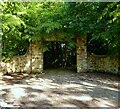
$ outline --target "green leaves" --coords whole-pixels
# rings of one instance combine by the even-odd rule
[[[106,31],[100,31],[99,35],[100,37],[108,42],[108,50],[109,48],[108,53],[108,54],[113,56],[117,56],[120,50],[119,48],[120,46],[119,47],[120,40],[119,33],[120,35],[119,29],[120,31],[120,25],[119,27],[120,23],[120,13],[119,15],[120,8],[120,4],[115,2],[114,3],[110,3],[105,7],[103,12],[98,20],[99,22],[99,23],[103,21],[105,18],[105,22],[104,25],[106,25],[104,29]]]
[[[3,55],[7,56],[12,55],[21,54],[19,50],[24,49],[23,52],[26,50],[28,44],[24,44],[24,42],[22,48],[18,48],[20,47],[22,42],[31,41],[40,41],[46,38],[50,38],[50,37],[54,36],[59,39],[64,37],[68,39],[70,41],[76,37],[82,36],[88,34],[92,35],[92,40],[97,40],[98,42],[102,39],[103,42],[108,44],[109,51],[115,54],[117,54],[117,50],[119,49],[120,38],[119,37],[120,31],[119,33],[120,27],[119,28],[120,22],[120,14],[119,9],[120,11],[120,5],[117,3],[81,3],[77,3],[55,2],[38,2],[40,3],[32,2],[33,3],[25,2],[21,3],[15,2],[1,2],[0,6],[2,7],[2,14],[0,14],[2,18],[2,25],[3,39],[2,37],[3,45]],[[76,44],[71,42],[69,46],[73,46]],[[9,52],[15,52],[13,53],[8,54],[10,53]]]
[[[7,57],[12,57],[14,55],[18,55],[23,53],[24,55],[24,50],[23,51],[22,53],[18,52],[21,51],[22,49],[27,49],[26,48],[26,44],[25,43],[23,48],[20,48],[21,45],[26,39],[23,38],[24,30],[25,27],[26,29],[26,25],[25,23],[21,17],[20,13],[18,16],[17,12],[21,12],[22,14],[23,9],[24,9],[22,4],[18,3],[5,2],[7,3],[3,3],[1,4],[2,10],[2,15],[1,13],[2,21],[2,33],[3,31],[2,40],[2,52],[3,60],[5,60],[9,58]],[[25,10],[24,11],[25,13]]]

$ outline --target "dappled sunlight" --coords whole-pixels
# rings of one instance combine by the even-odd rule
[[[67,103],[66,104],[64,103],[60,106],[65,107],[69,107],[73,108],[74,107],[79,107],[73,104]]]
[[[45,87],[46,86],[37,85],[33,85],[35,86],[30,86],[31,88],[36,89],[44,89]]]
[[[88,86],[85,88],[90,89],[92,90],[94,87]]]
[[[112,102],[107,99],[104,99],[104,97],[102,98],[96,98],[97,101],[99,101],[99,106],[102,107],[114,107],[113,100]]]
[[[0,106],[3,107],[16,107],[14,105],[3,102],[0,101]]]
[[[38,97],[37,95],[38,99],[43,100],[50,100],[48,101],[52,100],[45,94],[40,94]]]
[[[93,84],[86,82],[82,82],[83,85],[94,86],[95,87],[97,85]]]
[[[66,84],[61,86],[64,86],[62,87],[68,88],[72,88],[81,87],[83,85],[75,84]]]
[[[87,78],[83,79],[79,78],[77,74],[69,73],[64,75],[63,73],[56,73],[56,70],[55,72],[50,74],[49,72],[47,75],[46,71],[43,75],[37,75],[39,74],[33,75],[29,75],[24,73],[24,76],[26,76],[26,78],[22,79],[22,84],[17,77],[15,80],[13,76],[6,78],[8,80],[14,80],[13,85],[7,84],[6,82],[8,81],[4,81],[4,84],[0,85],[0,92],[3,93],[2,99],[6,99],[7,98],[9,99],[8,104],[14,105],[23,106],[52,106],[59,107],[57,106],[65,107],[69,106],[70,107],[78,107],[76,106],[85,107],[113,107],[117,106],[117,102],[118,96],[117,98],[118,91],[116,88],[107,86],[107,84],[100,85],[93,81],[89,81],[89,78],[85,77]],[[7,104],[3,103],[6,107]],[[62,72],[62,70],[59,71]],[[21,78],[23,77],[21,76],[20,76]],[[1,97],[0,99],[1,101]]]
[[[106,84],[111,87],[112,86],[116,87],[117,89],[119,84],[118,85],[118,80],[117,76],[115,81],[111,81],[111,82],[107,80],[106,81],[96,80],[99,82],[103,84]]]
[[[39,65],[39,68],[42,68],[42,65]]]
[[[9,63],[6,64],[7,72],[11,72],[11,64]]]
[[[5,75],[7,76],[4,76],[4,78],[9,79],[13,79],[13,77],[9,76]]]
[[[35,58],[33,58],[32,61],[32,63],[37,59]]]
[[[80,94],[76,96],[71,96],[71,99],[74,99],[82,101],[91,101],[93,99],[90,95],[86,94]]]
[[[13,88],[15,86],[5,85],[0,85],[0,90]]]
[[[13,60],[13,66],[12,69],[14,73],[15,71],[15,62]]]
[[[110,100],[99,99],[101,103],[102,104],[110,106],[115,106],[111,103],[113,102],[108,101]]]
[[[19,99],[21,97],[26,95],[25,90],[22,88],[18,88],[20,87],[16,88],[11,88],[10,91],[15,99]]]
[[[25,65],[25,66],[24,70],[27,71],[30,67],[30,59]]]
[[[114,88],[102,86],[101,88],[113,91],[118,91],[116,92],[120,91],[116,88]]]

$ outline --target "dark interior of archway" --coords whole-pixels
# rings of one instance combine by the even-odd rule
[[[52,41],[50,42],[45,42],[45,46],[49,49],[48,50],[44,52],[44,69],[53,68],[66,68],[76,70],[76,47],[73,47],[69,46],[68,42],[58,42]]]

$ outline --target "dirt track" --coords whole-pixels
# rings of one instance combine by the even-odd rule
[[[44,74],[37,74],[31,75],[25,74],[10,76],[4,76],[2,81],[0,83],[0,103],[1,107],[79,107],[118,107],[118,80],[117,76],[110,76],[109,74],[89,73],[78,74],[73,71],[69,70],[57,69],[51,70],[46,70]]]

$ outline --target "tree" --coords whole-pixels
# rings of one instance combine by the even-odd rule
[[[108,54],[114,56],[115,56],[119,55],[120,51],[120,39],[119,35],[120,33],[119,29],[120,31],[120,25],[119,27],[120,23],[120,4],[115,2],[113,3],[106,4],[108,5],[105,7],[103,12],[101,16],[99,17],[98,22],[100,23],[104,20],[105,20],[105,24],[106,24],[104,28],[104,31],[100,32],[98,36],[98,38],[101,38],[107,43],[108,47]]]
[[[94,45],[90,42],[94,41],[96,43],[98,43],[99,42],[102,47],[101,49],[102,49],[106,48],[107,54],[112,54],[114,57],[117,53],[118,55],[120,39],[118,36],[119,36],[119,26],[120,22],[119,17],[120,16],[119,11],[119,7],[120,7],[119,3],[82,3],[84,2],[79,3],[49,2],[43,2],[37,3],[33,2],[31,3],[25,2],[21,3],[15,2],[1,2],[2,12],[1,17],[2,15],[2,30],[3,34],[2,38],[3,46],[3,57],[10,57],[14,55],[21,55],[25,53],[30,41],[39,41],[43,40],[52,36],[59,38],[63,37],[63,32],[65,37],[66,38],[70,41],[69,45],[74,46],[75,42],[71,41],[71,39],[78,37],[84,36],[89,34],[90,38],[89,43],[89,45]],[[91,47],[96,51],[99,49],[94,46],[89,46]]]
[[[18,52],[20,51],[24,51],[21,47],[21,50],[20,48],[20,46],[21,46],[23,42],[25,47],[25,40],[23,38],[23,30],[26,26],[26,25],[22,19],[20,17],[21,14],[24,14],[24,8],[22,4],[20,3],[15,3],[7,2],[5,3],[1,2],[2,12],[1,17],[2,15],[2,33],[3,31],[2,40],[2,51],[3,59],[5,59],[7,57],[11,57],[11,56],[19,54]],[[19,49],[20,49],[19,51],[18,49]]]
[[[119,34],[120,26],[119,28],[120,21],[119,19],[120,15],[119,10],[120,12],[120,4],[118,3],[109,3],[105,2],[103,3],[66,3],[67,7],[65,15],[67,16],[65,21],[64,24],[65,24],[64,26],[69,33],[72,33],[77,36],[83,35],[87,35],[89,39],[89,46],[94,50],[90,52],[97,52],[97,54],[106,54],[110,56],[117,56],[120,50],[120,39]],[[101,52],[101,53],[99,52],[100,50]],[[97,46],[99,47],[96,47]]]

